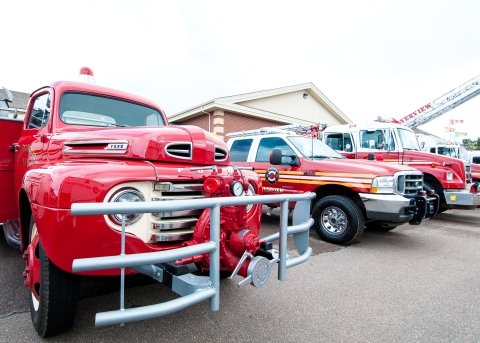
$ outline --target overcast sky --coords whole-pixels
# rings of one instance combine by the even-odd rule
[[[154,100],[170,115],[212,99],[218,97],[312,82],[342,111],[355,122],[364,122],[380,116],[400,118],[480,74],[480,0],[411,0],[259,1],[206,1],[101,1],[3,1],[0,11],[3,38],[0,62],[0,85],[12,90],[28,92],[56,80],[66,79],[77,80],[80,67],[89,66],[94,72],[97,84],[132,92]],[[465,121],[456,126],[457,131],[467,131],[471,139],[479,137],[480,95],[423,127],[444,138],[444,128],[453,119]]]

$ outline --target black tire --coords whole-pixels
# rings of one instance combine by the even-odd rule
[[[314,227],[318,235],[324,240],[336,244],[342,244],[347,245],[360,238],[363,234],[365,221],[363,213],[359,206],[352,200],[344,196],[332,195],[320,199],[315,205],[312,212],[312,216],[315,221]]]
[[[79,276],[65,272],[57,267],[50,261],[39,241],[38,246],[35,250],[35,254],[40,262],[40,281],[37,299],[33,292],[30,292],[30,310],[33,325],[39,336],[44,337],[53,336],[67,331],[73,324],[77,307],[80,285],[80,280]],[[32,228],[35,225],[32,218]]]
[[[444,212],[448,210],[448,207],[443,189],[440,185],[433,183],[424,182],[423,187],[426,191],[434,190],[437,195],[439,195],[439,206],[438,213],[440,213]]]
[[[383,222],[381,221],[374,220],[366,223],[366,227],[370,230],[382,232],[387,232],[392,230],[399,226],[401,224],[395,224]]]

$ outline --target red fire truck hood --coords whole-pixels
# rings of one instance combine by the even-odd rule
[[[103,129],[85,131],[65,132],[54,138],[63,141],[63,152],[65,156],[74,157],[111,157],[143,160],[207,165],[214,164],[224,165],[229,163],[229,154],[225,143],[207,132],[195,126],[175,126],[171,125],[163,127],[146,127]]]

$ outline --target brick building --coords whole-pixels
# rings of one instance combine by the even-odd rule
[[[275,126],[296,123],[317,123],[333,125],[351,123],[350,119],[345,115],[311,82],[297,85],[225,97],[217,98],[197,106],[175,114],[169,117],[169,121],[174,124],[185,124],[198,126],[223,138],[229,133],[237,131],[248,130],[270,126]]]

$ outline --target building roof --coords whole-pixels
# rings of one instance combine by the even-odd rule
[[[283,122],[297,122],[301,119],[303,121],[310,121],[305,118],[300,118],[291,108],[284,111],[278,110],[274,107],[265,107],[265,102],[261,103],[259,100],[270,98],[279,98],[282,96],[294,93],[302,92],[304,97],[310,96],[314,99],[339,122],[349,123],[352,121],[326,97],[312,82],[296,85],[266,90],[230,96],[216,98],[212,100],[169,116],[171,122],[179,121],[198,116],[203,113],[218,110],[224,110],[230,112]]]
[[[11,92],[13,96],[13,101],[9,105],[10,108],[14,108],[18,109],[25,110],[27,106],[30,93],[26,93],[17,91],[11,91]],[[0,99],[2,100],[7,98],[7,94],[4,89],[5,88],[0,88]]]

